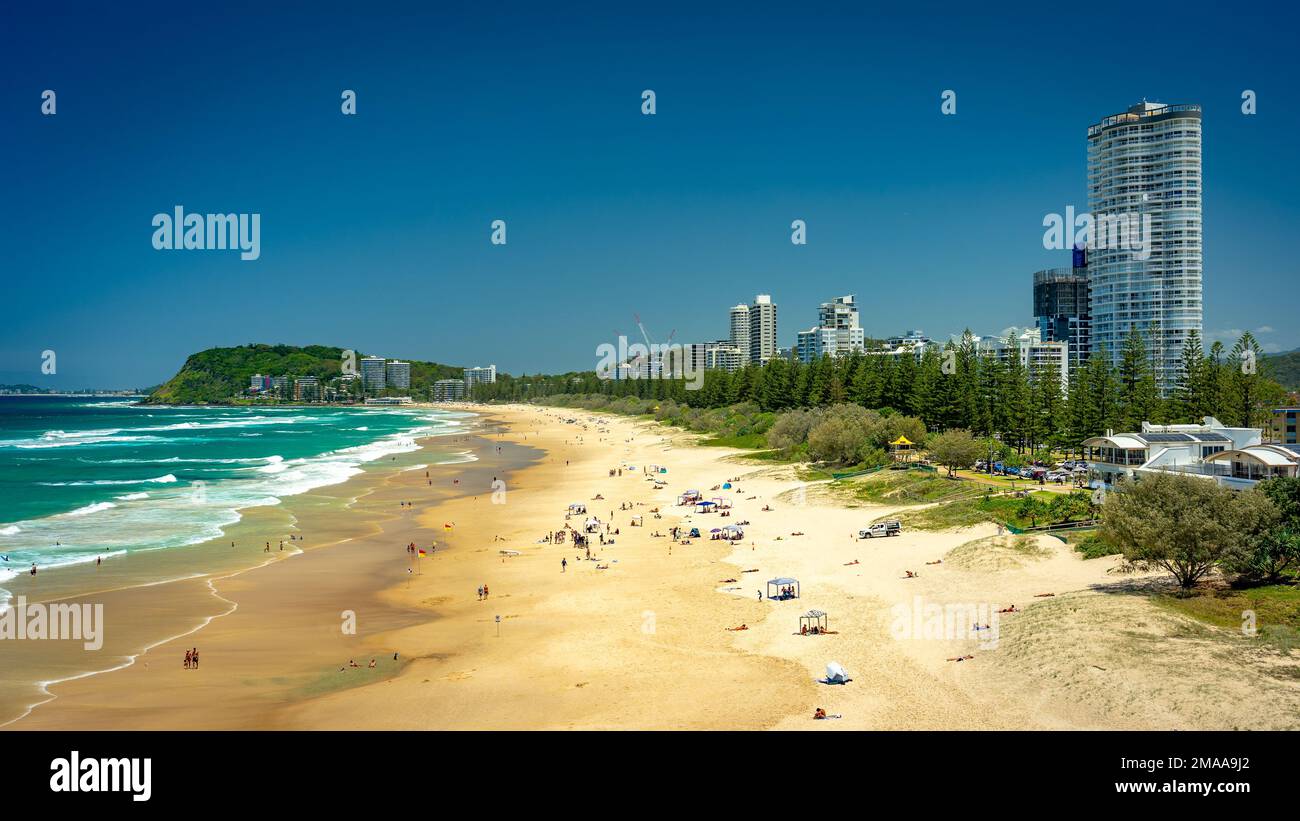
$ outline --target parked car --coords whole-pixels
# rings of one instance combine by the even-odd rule
[[[870,525],[866,528],[859,531],[858,537],[862,539],[902,535],[901,523],[897,520],[891,520],[880,522]]]

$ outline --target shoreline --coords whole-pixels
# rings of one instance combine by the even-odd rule
[[[521,729],[1205,729],[1296,727],[1300,685],[1280,668],[1291,662],[1157,608],[1136,592],[1159,581],[1158,574],[1118,575],[1116,557],[1086,560],[1052,537],[1038,536],[1014,550],[988,525],[859,542],[853,535],[862,523],[902,508],[874,504],[852,508],[795,476],[794,466],[747,461],[738,449],[697,446],[698,436],[636,418],[549,407],[504,405],[483,409],[472,446],[478,461],[449,466],[472,491],[437,493],[404,516],[391,509],[414,485],[410,472],[395,470],[358,504],[376,514],[376,531],[309,548],[299,555],[210,583],[236,609],[203,625],[190,640],[204,651],[203,671],[181,671],[178,657],[150,671],[151,650],[128,668],[55,686],[57,697],[10,728]],[[964,602],[1018,609],[1000,618],[994,647],[968,637],[900,636],[899,608]],[[672,506],[677,493],[688,487],[732,496],[735,523],[750,522],[740,543],[696,539],[687,547],[653,535],[675,524],[711,529],[720,517]],[[572,547],[538,540],[565,525],[565,507],[580,500],[611,527],[612,545],[593,545],[593,561]],[[803,598],[781,603],[756,597],[765,579],[798,577]],[[395,552],[414,533],[439,542],[417,573]],[[828,613],[830,634],[802,636],[797,617],[812,608]],[[829,661],[841,663],[854,681],[841,687],[817,683]],[[656,491],[638,469],[652,463],[667,465],[668,488]],[[338,635],[339,612],[356,606],[358,635]],[[318,521],[313,533],[343,525],[346,517]],[[812,721],[817,706],[840,720]],[[492,589],[485,602],[474,595],[484,582]],[[733,491],[710,491],[728,479]]]
[[[199,632],[237,608],[215,587],[298,556],[377,534],[391,513],[365,509],[365,500],[416,461],[424,461],[429,472],[451,477],[471,462],[463,457],[469,446],[459,444],[479,434],[480,420],[474,417],[465,430],[427,435],[415,439],[417,449],[363,463],[361,472],[339,482],[281,498],[280,504],[243,509],[240,520],[227,526],[220,537],[178,547],[132,552],[97,566],[92,562],[69,564],[41,573],[38,588],[25,574],[11,584],[12,597],[25,596],[30,604],[75,600],[104,604],[104,646],[95,654],[82,653],[77,642],[4,642],[0,679],[0,727],[9,727],[59,696],[62,685],[120,672],[163,646]],[[327,530],[313,527],[311,521],[324,511],[332,514]],[[283,548],[265,552],[263,542],[281,543]]]

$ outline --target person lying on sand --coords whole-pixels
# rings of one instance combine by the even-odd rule
[[[844,566],[851,566],[860,564],[860,560],[854,559],[853,561],[845,563]]]
[[[731,627],[725,629],[731,631],[741,631],[748,630],[747,624],[741,623],[743,624],[737,627]]]
[[[1014,604],[1004,609],[1000,609],[996,612],[1000,614],[1005,613],[1016,613],[1020,612]]]
[[[919,574],[914,572],[910,570],[905,571],[905,575],[906,574],[904,578],[908,578],[909,579],[914,578],[918,578]]]
[[[967,655],[951,658],[945,659],[948,661],[957,662],[961,662],[965,660],[971,660],[975,657],[972,655]]]
[[[1035,597],[1053,597],[1056,595],[1053,593],[1043,593],[1041,594],[1035,594],[1034,598]]]
[[[793,532],[789,535],[794,536],[799,536],[806,535],[802,532],[800,531],[798,532]]]
[[[729,579],[722,580],[718,583],[721,584],[734,583],[738,581],[736,578],[727,578]]]
[[[838,719],[842,718],[842,714],[831,714],[829,715],[820,707],[816,709],[813,719],[817,720]]]
[[[771,511],[772,509],[769,505],[765,505],[760,509],[763,511]]]
[[[930,562],[926,562],[927,565],[937,565],[942,564],[942,560],[938,560]]]

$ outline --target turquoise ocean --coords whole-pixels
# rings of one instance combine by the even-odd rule
[[[9,598],[3,582],[35,565],[41,570],[134,551],[174,548],[215,539],[248,508],[279,504],[283,498],[342,481],[362,471],[367,463],[418,449],[416,438],[463,433],[470,414],[399,406],[375,407],[202,407],[141,405],[135,399],[0,395],[0,608]]]

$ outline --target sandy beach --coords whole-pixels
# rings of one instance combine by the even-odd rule
[[[1139,592],[1160,576],[1119,573],[1117,557],[1087,560],[1051,536],[1014,546],[992,525],[858,541],[857,529],[892,510],[882,506],[847,507],[819,485],[800,483],[792,466],[758,462],[730,449],[696,446],[691,435],[641,420],[552,408],[503,405],[484,410],[463,445],[475,460],[424,471],[395,470],[358,477],[296,504],[295,527],[307,540],[281,559],[146,588],[122,588],[103,593],[116,669],[50,685],[47,698],[6,728],[763,729],[1268,729],[1300,726],[1300,683],[1294,658],[1157,608]],[[584,503],[613,540],[586,551],[542,539],[565,526],[568,504]],[[923,628],[933,609],[988,615],[989,631],[932,634]],[[730,499],[729,518],[674,504],[686,488]],[[768,579],[798,578],[801,598],[779,601],[759,597]],[[285,526],[270,511],[241,523],[245,538]],[[802,635],[799,616],[813,609],[825,612],[829,634]],[[710,529],[744,521],[745,537],[734,544],[707,538]],[[852,681],[841,686],[819,683],[829,661],[841,664]],[[677,544],[665,535],[671,527],[698,527],[705,537]],[[185,670],[180,660],[191,645],[201,649],[201,669]],[[643,469],[651,463],[668,469],[658,490]],[[22,649],[49,666],[49,646]],[[405,549],[412,542],[428,551],[419,559]],[[813,721],[817,707],[836,719]]]

